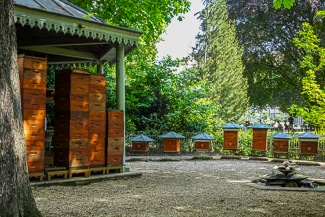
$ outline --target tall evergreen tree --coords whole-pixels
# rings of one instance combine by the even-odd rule
[[[205,79],[206,85],[210,86],[210,97],[213,102],[221,107],[221,118],[225,121],[237,121],[247,109],[248,105],[247,88],[247,79],[243,76],[244,66],[242,62],[243,48],[238,45],[238,41],[236,37],[236,27],[234,23],[228,19],[228,14],[227,5],[225,0],[211,0],[206,2],[206,7],[202,12],[200,17],[202,21],[201,28],[203,33],[197,37],[198,39],[196,47],[193,54],[199,65],[201,72]]]

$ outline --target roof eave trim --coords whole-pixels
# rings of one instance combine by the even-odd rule
[[[46,29],[49,31],[62,32],[65,34],[77,35],[80,37],[93,38],[91,39],[114,43],[123,44],[127,46],[136,47],[138,46],[138,38],[142,33],[138,31],[129,29],[96,22],[92,21],[49,12],[30,8],[19,5],[15,5],[14,15],[15,23],[19,23],[23,26],[27,25],[33,28]]]

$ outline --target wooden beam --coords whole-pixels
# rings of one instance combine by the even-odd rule
[[[81,46],[92,45],[110,44],[112,43],[101,41],[96,41],[78,37],[67,37],[63,38],[40,38],[36,40],[34,39],[22,39],[18,40],[18,45],[19,47],[32,46],[77,46],[83,45]]]
[[[48,46],[23,46],[17,48],[21,49],[38,52],[42,53],[51,54],[57,55],[70,57],[88,60],[98,60],[97,55],[94,54],[94,53],[68,49],[56,47]]]

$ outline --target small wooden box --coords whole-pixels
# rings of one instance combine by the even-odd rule
[[[26,148],[31,150],[35,149],[37,150],[44,149],[45,145],[44,140],[26,140]]]
[[[91,120],[90,122],[89,120],[89,130],[96,130],[100,131],[104,130],[105,132],[106,126],[106,121],[95,121]]]
[[[27,157],[27,161],[29,162],[38,161],[44,161],[45,152],[44,149],[32,149],[27,147],[27,151],[26,153]]]
[[[89,93],[98,94],[105,94],[106,92],[106,86],[97,85],[90,83],[89,88]]]
[[[45,102],[46,100],[46,92],[45,88],[41,89],[34,89],[28,88],[24,88],[22,91],[22,98],[25,99],[23,98],[30,99],[37,99],[37,100]]]
[[[77,129],[83,130],[87,130],[88,128],[89,123],[88,120],[84,119],[79,119],[81,120],[62,120],[55,122],[55,129],[58,130],[62,129],[63,130],[68,130],[66,129],[75,130],[79,130]]]
[[[44,171],[44,161],[29,161],[31,162],[27,162],[28,170],[29,173],[43,173]]]
[[[105,155],[106,157],[105,151],[105,147],[103,146],[99,146],[95,147],[89,147],[89,153],[88,162],[90,166],[99,165],[105,165]]]
[[[111,138],[109,137],[115,138],[120,137],[124,137],[124,133],[123,129],[117,130],[119,129],[109,129],[108,132],[108,137]]]
[[[89,99],[89,95],[85,93],[71,93],[67,92],[67,94],[56,94],[55,97],[55,102],[67,102],[71,101],[82,102],[88,103]]]
[[[124,113],[121,111],[109,111],[107,112],[108,122],[114,121],[123,122],[124,118]]]
[[[145,152],[145,153],[149,151],[150,149],[149,142],[133,142],[132,145],[132,151],[135,152]]]
[[[60,138],[54,137],[53,144],[54,147],[57,148],[87,148],[88,146],[88,139],[83,139],[85,138],[79,139],[74,139],[64,138]]]
[[[273,141],[273,152],[276,153],[288,153],[289,151],[289,140],[285,140],[275,139]]]
[[[124,146],[124,140],[123,136],[119,137],[113,137],[115,138],[111,137],[108,137],[107,141],[107,145],[110,146]]]
[[[89,100],[90,102],[99,103],[106,103],[106,94],[98,94],[90,93],[89,96]]]
[[[94,147],[92,148],[99,147],[105,147],[105,139],[89,139],[89,147]]]
[[[106,77],[105,75],[97,74],[90,74],[90,84],[99,86],[103,86],[106,87]]]
[[[318,141],[301,141],[300,139],[300,145],[299,154],[304,155],[310,155],[310,156],[314,155],[318,155]]]
[[[44,121],[46,116],[46,110],[42,109],[23,109],[23,119],[26,120],[39,120]]]
[[[238,131],[226,131],[225,129],[224,134],[224,149],[227,150],[237,150],[238,148]]]
[[[38,100],[32,101],[29,99],[27,100],[23,100],[22,103],[22,108],[25,109],[41,109],[45,110],[46,109],[46,105],[45,101],[43,102],[42,102]]]
[[[44,128],[43,130],[30,130],[24,129],[25,136],[25,140],[39,140],[41,141],[45,140],[45,132]]]
[[[106,158],[106,164],[109,165],[122,165],[123,163],[123,155],[107,155]]]
[[[180,152],[180,139],[176,138],[164,138],[162,139],[163,143],[163,151],[166,152]]]
[[[252,150],[262,151],[266,151],[267,149],[267,129],[253,129],[253,141]]]
[[[94,102],[90,101],[89,104],[89,111],[105,111],[106,109],[106,103],[104,102]]]
[[[106,112],[94,111],[89,111],[89,120],[92,121],[105,121],[106,123]]]
[[[47,68],[47,62],[46,58],[42,58],[38,57],[23,55],[19,55],[18,58],[18,68],[21,69],[28,69],[45,70],[46,72]]]
[[[124,146],[116,145],[115,146],[111,145],[112,146],[107,146],[107,154],[110,155],[123,155],[124,151]]]
[[[54,165],[57,166],[64,166],[69,168],[72,167],[79,167],[88,166],[88,161],[89,153],[88,148],[65,149],[54,148]]]
[[[45,123],[44,119],[42,120],[23,120],[24,128],[26,130],[35,130],[33,131],[45,130]]]
[[[106,135],[105,128],[101,129],[89,129],[89,133],[88,136],[89,140],[105,139],[106,137]]]
[[[45,70],[35,69],[30,69],[26,68],[23,73],[23,76],[21,77],[25,78],[37,80],[46,80],[47,72],[45,68]]]
[[[209,151],[210,149],[210,141],[195,141],[195,150],[198,151]]]
[[[62,138],[77,139],[81,139],[88,138],[88,130],[86,129],[79,129],[75,130],[71,129],[56,129],[55,127],[54,132],[54,136],[58,138]]]
[[[86,111],[87,112],[81,111],[55,111],[55,119],[58,120],[75,120],[79,120],[88,119],[89,115],[90,114]]]
[[[33,89],[42,90],[46,90],[46,80],[38,80],[29,78],[25,78],[23,79],[22,80],[22,88],[23,88],[22,92],[24,92],[24,89]]]
[[[59,111],[57,112],[64,111],[73,111],[88,112],[89,110],[89,102],[77,101],[61,102],[63,101],[59,102],[56,102],[55,107],[55,111]]]

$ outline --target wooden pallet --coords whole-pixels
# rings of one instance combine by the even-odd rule
[[[120,173],[124,172],[123,171],[123,166],[121,165],[117,165],[115,166],[107,166],[107,174],[109,174],[110,170],[119,170]]]
[[[90,173],[89,168],[85,168],[87,169],[69,169],[69,178],[72,178],[73,173],[74,174],[78,174],[83,173],[85,177],[89,177],[90,175]]]
[[[89,168],[89,175],[91,175],[91,172],[102,171],[103,176],[104,175],[107,174],[107,167],[92,167],[94,168]]]
[[[29,177],[31,178],[32,177],[39,177],[40,181],[43,181],[44,175],[44,173],[29,173]]]
[[[51,168],[46,168],[45,171],[46,177],[47,175],[47,180],[50,181],[52,176],[57,175],[63,175],[64,179],[66,179],[68,175],[69,170],[68,172],[65,167],[49,167]]]

